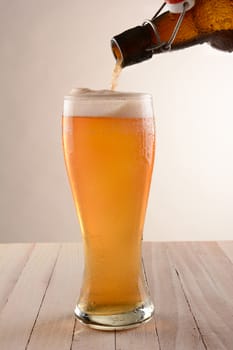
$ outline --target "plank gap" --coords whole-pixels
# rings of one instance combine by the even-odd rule
[[[142,263],[143,271],[145,278],[145,279],[149,293],[149,295],[151,298],[152,300],[152,297],[149,283],[149,279],[147,275],[144,259],[143,257],[142,259]],[[158,331],[156,318],[155,313],[154,311],[153,319],[154,323],[155,333],[156,334],[159,348],[159,350],[162,350],[159,336]],[[156,309],[156,306],[155,307]]]
[[[72,350],[73,346],[74,336],[75,338],[75,332],[77,320],[75,316],[73,331],[72,333],[72,337],[71,341],[70,350]]]
[[[27,350],[59,350],[57,349],[70,350],[75,348],[75,339],[72,340],[74,329],[76,327],[74,315],[72,311],[75,304],[80,284],[81,276],[80,272],[81,268],[80,250],[79,245],[71,243],[63,243],[61,246],[61,250],[50,282],[40,312]],[[48,283],[48,278],[47,281],[45,288]],[[53,266],[51,266],[50,273],[51,271]]]
[[[201,332],[199,325],[195,316],[192,309],[191,305],[187,296],[184,289],[183,283],[180,276],[179,272],[177,268],[175,268],[175,272],[176,274],[181,287],[184,297],[189,309],[192,316],[195,324],[197,328],[197,330],[200,336],[202,342],[205,349],[208,350],[207,345]]]
[[[148,279],[145,266],[144,259],[142,256],[142,267],[143,273],[147,287],[149,291],[150,294],[150,291]]]
[[[35,319],[33,323],[31,331],[26,345],[25,350],[27,350],[31,340],[34,329],[40,313],[40,311],[42,307],[46,294],[47,291],[53,275],[58,259],[59,256],[61,251],[61,244],[59,247],[58,253],[57,255],[51,271],[50,278],[49,276],[47,287],[46,285],[45,291],[42,298],[41,302],[39,306],[38,311],[36,315]]]
[[[159,349],[160,350],[162,350],[161,345],[160,339],[158,331],[156,319],[155,314],[154,316],[154,323],[155,331],[157,338]]]

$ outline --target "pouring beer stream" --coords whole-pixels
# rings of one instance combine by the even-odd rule
[[[115,67],[114,67],[112,75],[111,88],[112,91],[115,91],[118,84],[118,82],[120,75],[122,71],[122,62],[119,58],[117,61],[116,59]]]

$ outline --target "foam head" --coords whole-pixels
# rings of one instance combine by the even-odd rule
[[[72,89],[70,93],[64,99],[64,108],[63,113],[64,117],[72,117],[76,116],[83,117],[117,117],[149,118],[153,117],[152,99],[150,94],[121,92],[109,90],[92,90],[84,88],[80,89]]]

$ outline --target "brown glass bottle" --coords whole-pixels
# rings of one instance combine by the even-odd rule
[[[186,13],[176,36],[170,48],[172,50],[183,49],[197,44],[206,43],[218,49],[230,52],[233,52],[233,0],[196,0],[195,6]],[[168,42],[172,34],[180,14],[166,12],[161,15],[153,19],[151,23],[146,23],[143,25],[132,28],[114,37],[111,42],[112,50],[115,58],[121,62],[122,67],[138,63],[147,59],[151,58],[153,54],[163,52],[165,47],[161,47],[151,51],[152,47],[158,44],[158,39],[153,28],[154,23],[160,38],[161,42]]]

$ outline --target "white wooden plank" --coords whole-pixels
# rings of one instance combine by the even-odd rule
[[[76,325],[76,327],[72,346],[71,350],[115,350],[115,333],[114,331],[106,332],[98,330],[94,330],[87,327],[88,326],[82,326],[77,320]]]
[[[194,320],[190,311],[189,306],[183,292],[175,269],[170,260],[167,253],[167,246],[163,243],[146,243],[144,252],[144,258],[150,289],[155,305],[155,315],[158,338],[161,349],[170,350],[204,350],[205,348]]]
[[[231,261],[233,264],[233,241],[220,241],[222,242],[217,242],[220,247],[224,252],[225,254]]]
[[[222,302],[225,301],[225,304],[227,304],[226,311],[228,311],[230,307],[233,311],[233,297],[232,299],[233,291],[233,265],[231,261],[225,253],[219,246],[216,242],[200,243],[192,243],[189,245],[193,250],[195,254],[201,261],[203,268],[206,270],[210,277],[215,290]],[[225,309],[221,307],[222,311]],[[233,322],[231,322],[232,326],[233,328]],[[227,244],[224,246],[227,247]]]
[[[120,350],[132,349],[191,350],[197,349],[226,350],[232,349],[233,320],[232,315],[233,305],[232,301],[233,285],[233,246],[232,242],[219,242],[219,246],[214,243],[160,243],[146,244],[144,259],[149,283],[156,309],[156,323],[152,320],[147,324],[131,330],[119,332],[104,332],[92,330],[77,322],[74,333],[74,319],[72,313],[81,280],[80,267],[81,251],[76,255],[76,245],[64,244],[57,260],[59,245],[37,245],[30,256],[30,250],[25,249],[20,244],[18,252],[14,245],[7,251],[10,246],[0,244],[0,291],[4,290],[5,300],[0,317],[0,350],[7,350],[33,350],[42,349],[71,350],[102,349],[111,350],[115,349]],[[73,270],[76,263],[78,268]],[[76,274],[77,279],[72,277]]]
[[[0,258],[0,312],[5,304],[6,304],[10,294],[14,288],[15,285],[26,263],[29,258],[31,253],[34,246],[33,244],[5,244],[0,246],[1,251]]]
[[[219,271],[218,263],[223,259],[219,255],[216,262],[216,255],[211,248],[211,244],[203,243],[190,243],[168,244],[169,248],[169,252],[178,273],[180,281],[186,297],[189,302],[191,312],[198,326],[204,342],[206,349],[217,350],[228,350],[232,348],[233,321],[232,312],[232,307],[229,307],[229,300],[226,296],[228,292],[222,292],[223,288],[229,285],[225,279],[228,272],[231,279],[232,277],[232,268],[229,263],[226,274],[222,269],[224,276],[221,282],[225,280],[224,285],[220,289],[218,280],[220,270],[227,266],[221,262],[221,267]]]
[[[73,333],[75,324],[74,309],[77,297],[78,297],[82,275],[82,256],[80,244],[63,244],[48,288],[34,328],[28,345],[28,350],[70,350],[73,337]]]
[[[33,251],[28,262],[23,270],[21,275],[15,286],[13,291],[10,295],[8,301],[2,310],[0,317],[0,350],[25,350],[32,329],[38,313],[52,273],[55,264],[59,249],[59,244],[38,244]]]
[[[2,256],[4,256],[7,249],[9,245],[5,243],[1,243],[0,246],[0,264],[1,266],[1,262]]]
[[[116,332],[116,350],[126,350],[131,349],[135,350],[148,349],[159,350],[159,345],[155,327],[155,320],[153,319],[147,323],[136,328],[130,329],[131,330],[120,331]]]

